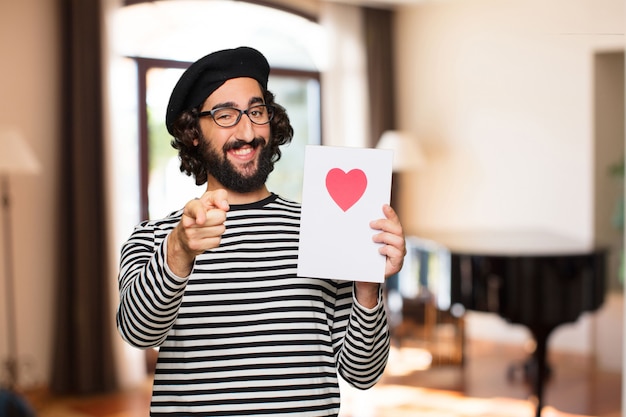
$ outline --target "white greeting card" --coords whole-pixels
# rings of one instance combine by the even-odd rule
[[[386,150],[308,145],[305,150],[299,254],[297,276],[357,281],[384,282],[385,257],[378,252],[380,245],[372,241],[373,235],[379,232],[369,226],[370,221],[385,217],[382,208],[390,199],[393,151]]]

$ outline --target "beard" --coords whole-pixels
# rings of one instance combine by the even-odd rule
[[[205,166],[208,173],[212,176],[223,186],[227,189],[240,193],[247,193],[260,189],[265,183],[274,166],[271,150],[266,146],[266,140],[262,138],[256,138],[249,142],[239,140],[226,143],[220,152],[212,147],[206,140],[202,140],[201,151],[205,161]],[[260,155],[255,161],[251,161],[243,165],[241,172],[227,159],[227,151],[234,149],[239,149],[245,145],[249,145],[254,149],[261,147]]]

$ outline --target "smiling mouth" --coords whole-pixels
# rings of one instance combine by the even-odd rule
[[[261,138],[255,138],[249,142],[242,140],[237,140],[224,144],[224,152],[228,152],[233,151],[234,154],[239,155],[244,155],[249,153],[253,150],[265,144],[265,139]]]
[[[254,148],[249,146],[245,146],[240,148],[234,149],[231,151],[230,152],[235,155],[238,156],[244,156],[249,154],[254,151]]]

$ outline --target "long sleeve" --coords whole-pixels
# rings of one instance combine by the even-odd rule
[[[353,386],[359,389],[367,389],[371,387],[379,380],[383,373],[387,362],[390,346],[389,330],[382,298],[382,289],[379,293],[379,301],[376,307],[369,309],[362,307],[352,295],[353,283],[349,282],[340,286],[339,290],[336,322],[333,330],[336,350],[338,355],[337,360],[338,371],[345,380]],[[346,297],[345,292],[349,292],[350,296]]]
[[[165,339],[176,319],[188,279],[175,276],[166,265],[167,236],[178,219],[172,217],[168,222],[160,223],[159,229],[156,224],[144,223],[137,227],[122,248],[118,281],[120,298],[117,314],[117,323],[118,329],[124,340],[136,347],[147,348],[159,346]]]

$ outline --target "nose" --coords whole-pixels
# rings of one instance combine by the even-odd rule
[[[255,138],[254,126],[247,114],[242,114],[241,118],[236,126],[236,131],[235,133],[238,139],[243,140],[249,142]]]

